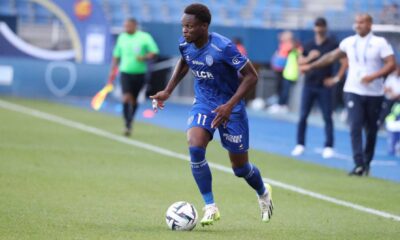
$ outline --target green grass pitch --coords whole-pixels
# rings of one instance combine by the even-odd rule
[[[213,185],[216,200],[221,212],[221,220],[213,226],[205,228],[198,226],[191,232],[174,232],[167,229],[164,214],[169,205],[176,201],[183,200],[193,203],[201,214],[202,200],[191,174],[189,163],[175,158],[162,155],[20,113],[0,108],[0,239],[9,240],[38,239],[136,239],[140,240],[173,239],[368,239],[400,239],[400,222],[384,218],[316,199],[276,187],[273,192],[275,207],[274,216],[269,224],[261,223],[256,195],[243,181],[230,174],[213,169]],[[395,214],[400,216],[400,184],[372,178],[347,178],[345,172],[266,153],[250,150],[250,158],[260,169],[265,177],[280,181],[343,200]],[[9,101],[99,128],[118,135],[122,132],[122,120],[117,117],[57,104],[40,101],[1,98]],[[185,134],[138,122],[132,138],[177,152],[187,154]],[[209,161],[229,166],[227,154],[217,141],[209,145],[207,156]]]

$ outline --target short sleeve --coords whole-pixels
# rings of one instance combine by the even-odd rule
[[[186,61],[183,51],[184,51],[184,47],[188,44],[184,41],[184,39],[182,36],[179,40],[179,51],[183,60],[186,62]]]
[[[150,34],[147,34],[147,41],[146,39],[147,50],[148,52],[157,54],[159,53],[159,49],[156,43],[153,38]]]
[[[234,68],[238,71],[240,71],[246,64],[248,60],[246,56],[242,55],[238,50],[236,46],[231,42],[225,47],[223,54],[224,53],[223,59],[226,63]]]
[[[394,55],[394,52],[392,47],[384,38],[381,44],[380,52],[380,56],[381,58],[385,58],[391,55]]]
[[[342,40],[339,45],[339,49],[343,52],[347,53],[349,42],[349,38],[345,38],[347,39]]]
[[[121,37],[120,35],[117,40],[116,44],[113,51],[113,57],[118,58],[122,57],[121,56],[121,42],[120,44],[121,40],[120,41]]]
[[[311,44],[310,42],[306,44],[305,43],[304,48],[302,52],[302,56],[307,57],[307,56],[309,53],[311,49]]]

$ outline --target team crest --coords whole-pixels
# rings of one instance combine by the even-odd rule
[[[206,63],[208,66],[212,66],[213,62],[213,57],[210,55],[206,55],[205,61],[206,59]]]
[[[186,61],[189,62],[190,60],[190,59],[189,55],[186,55]]]
[[[240,60],[236,57],[235,56],[232,60],[232,62],[235,66],[236,65],[240,63]]]

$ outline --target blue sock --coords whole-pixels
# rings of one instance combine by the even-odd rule
[[[249,163],[247,163],[243,166],[238,168],[233,168],[234,173],[237,177],[241,177],[245,179],[248,184],[256,191],[258,195],[262,195],[265,193],[266,189],[263,182],[260,172],[257,167]]]
[[[212,190],[212,178],[210,169],[207,162],[205,158],[205,149],[201,147],[189,147],[189,149],[191,160],[191,167],[193,176],[202,195],[205,204],[213,204],[214,200]]]

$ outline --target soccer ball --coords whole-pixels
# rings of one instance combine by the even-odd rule
[[[172,204],[168,209],[166,213],[166,222],[168,226],[171,230],[184,231],[191,231],[196,225],[197,224],[198,216],[197,212],[195,208],[192,204],[183,201],[179,201]]]

